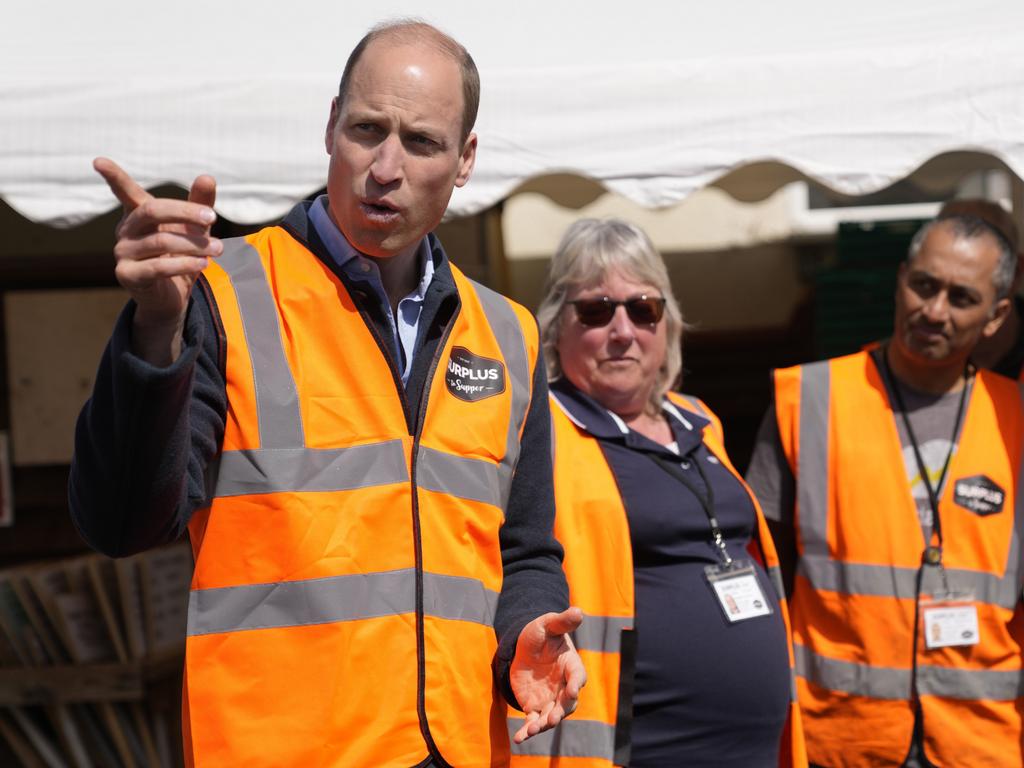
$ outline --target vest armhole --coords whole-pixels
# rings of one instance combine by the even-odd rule
[[[620,637],[620,674],[614,737],[614,752],[613,765],[618,766],[629,766],[631,757],[631,733],[633,713],[633,697],[635,685],[635,675],[637,644],[636,630],[622,629]]]
[[[217,368],[226,378],[226,365],[227,343],[226,335],[216,302],[210,285],[204,274],[200,274],[195,285],[202,293],[210,313],[216,333],[217,355]]]

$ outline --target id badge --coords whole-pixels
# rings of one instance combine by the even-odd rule
[[[735,560],[729,565],[711,565],[704,568],[706,580],[712,589],[727,620],[733,623],[771,614],[773,610],[771,603],[764,594],[753,563],[748,560]]]
[[[920,605],[926,648],[931,649],[956,646],[972,646],[980,643],[980,635],[977,610],[973,595],[965,593],[937,595],[932,598],[920,598]]]

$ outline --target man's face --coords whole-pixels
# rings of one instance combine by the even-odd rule
[[[993,278],[999,259],[999,248],[994,238],[986,235],[968,239],[956,235],[951,224],[940,224],[930,231],[914,259],[901,265],[897,283],[893,342],[908,361],[923,367],[965,363],[978,340],[995,333],[1009,309],[1008,299],[996,300]]]
[[[381,258],[414,252],[421,238],[439,224],[455,186],[467,183],[475,160],[476,138],[473,134],[461,142],[463,103],[461,73],[456,61],[427,45],[391,42],[384,39],[369,44],[355,68],[343,104],[334,99],[326,132],[326,148],[330,158],[327,189],[332,217],[351,244],[365,255]]]

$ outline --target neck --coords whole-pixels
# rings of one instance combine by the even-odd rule
[[[661,413],[650,413],[645,410],[641,410],[633,415],[618,414],[625,422],[629,428],[660,444],[667,444],[672,441],[672,433],[667,421]]]
[[[420,243],[418,242],[409,249],[389,257],[371,257],[377,265],[380,272],[382,284],[389,301],[393,313],[397,312],[398,303],[411,292],[419,282],[420,275],[418,255]]]
[[[1021,319],[1015,301],[1010,304],[1010,310],[999,329],[990,337],[981,339],[973,350],[971,359],[980,368],[991,368],[998,364],[1015,345],[1021,325]]]
[[[964,384],[965,361],[959,359],[939,362],[933,365],[923,366],[905,357],[896,346],[890,343],[885,348],[884,353],[890,370],[898,382],[920,392],[938,395],[956,391],[962,388]]]

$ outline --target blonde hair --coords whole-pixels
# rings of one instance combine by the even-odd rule
[[[570,293],[599,284],[611,273],[619,272],[636,280],[646,282],[657,288],[666,301],[665,312],[667,342],[665,359],[659,368],[648,405],[655,412],[660,410],[663,397],[679,380],[682,368],[682,337],[685,326],[681,310],[673,294],[664,261],[644,231],[634,224],[618,219],[581,219],[572,224],[564,234],[552,259],[543,298],[536,312],[550,382],[560,378],[563,372],[558,351],[559,318]]]

